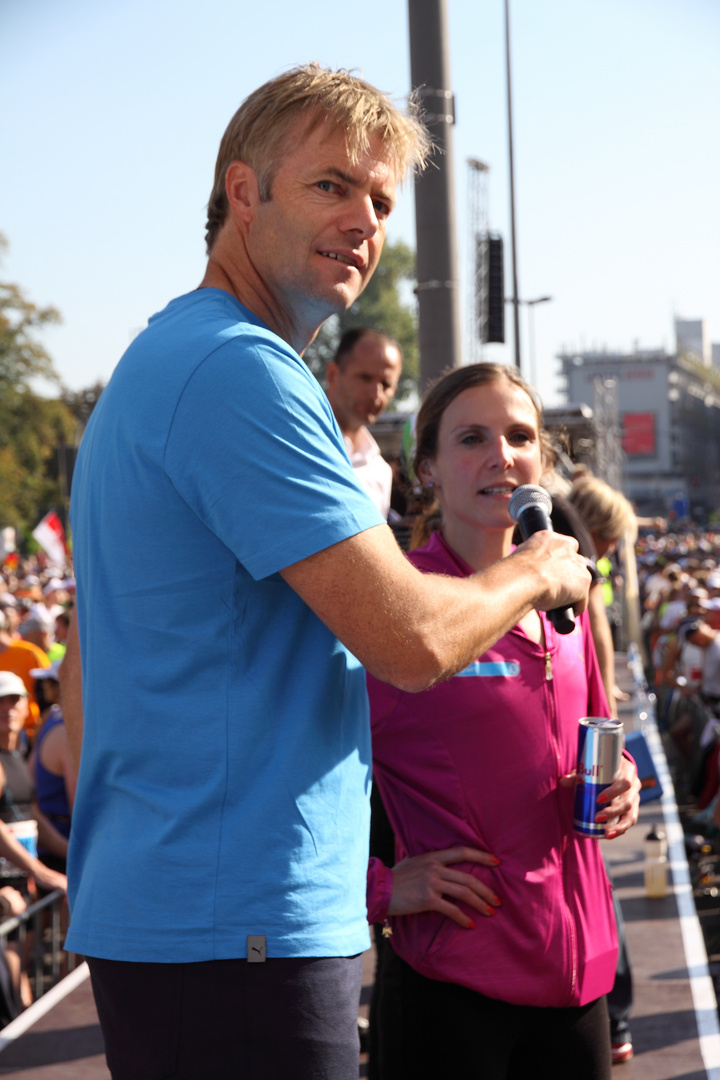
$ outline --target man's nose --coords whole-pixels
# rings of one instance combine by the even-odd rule
[[[372,198],[359,194],[349,202],[342,224],[345,229],[361,234],[363,238],[373,237],[379,228],[379,222]]]

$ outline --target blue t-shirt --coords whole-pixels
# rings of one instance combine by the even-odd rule
[[[72,520],[83,675],[85,731],[69,858],[71,922],[67,948],[107,959],[166,962],[245,957],[247,935],[266,935],[268,957],[352,955],[368,947],[365,902],[371,752],[364,670],[279,575],[279,570],[379,523],[381,516],[356,481],[327,399],[299,356],[227,292],[209,288],[175,300],[150,322],[119,363],[88,424],[73,477]]]

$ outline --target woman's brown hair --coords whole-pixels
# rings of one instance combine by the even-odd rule
[[[472,365],[450,369],[431,385],[424,396],[416,421],[413,465],[415,476],[420,480],[420,472],[424,463],[435,458],[437,452],[440,423],[447,408],[458,395],[468,389],[492,384],[504,380],[527,394],[536,410],[543,464],[548,468],[552,466],[556,455],[549,435],[544,427],[542,404],[535,390],[526,383],[516,368],[494,363],[479,363]],[[410,545],[411,549],[422,546],[433,532],[440,528],[442,523],[439,506],[431,491],[423,486],[421,496],[427,504],[415,519]]]

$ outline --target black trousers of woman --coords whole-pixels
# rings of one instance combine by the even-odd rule
[[[583,1007],[555,1008],[513,1005],[491,999],[461,986],[429,979],[416,973],[388,947],[384,951],[379,980],[376,1018],[374,1074],[384,1080],[436,1080],[440,1077],[461,1077],[466,1080],[558,1080],[611,1080],[611,1062],[608,1014],[605,997]]]

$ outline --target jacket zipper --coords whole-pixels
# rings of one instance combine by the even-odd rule
[[[562,885],[563,891],[562,902],[565,918],[569,933],[570,943],[571,976],[569,1002],[573,999],[577,981],[577,946],[575,922],[567,900],[566,878],[567,872],[567,863],[566,856],[568,841],[564,835],[560,854],[562,873]],[[551,632],[552,638],[548,633],[550,624],[548,619],[545,624],[546,646],[544,657],[546,689],[549,711],[551,718],[551,731],[557,761],[560,766],[560,755],[557,737],[557,714],[554,688],[547,684],[552,683],[553,679],[552,658],[549,647],[554,643],[554,628]]]

